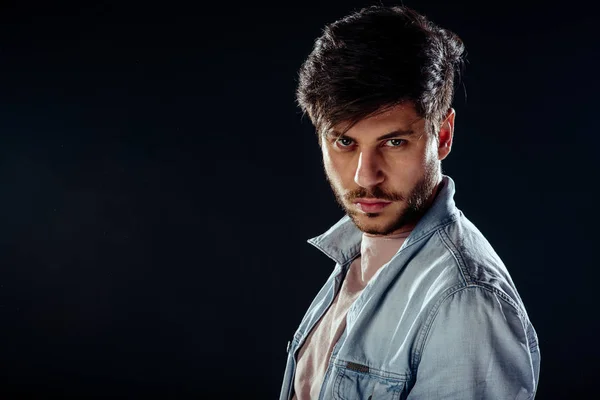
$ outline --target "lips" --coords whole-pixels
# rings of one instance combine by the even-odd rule
[[[392,202],[377,201],[359,200],[355,202],[355,204],[361,211],[370,213],[375,212],[381,211],[382,210]]]

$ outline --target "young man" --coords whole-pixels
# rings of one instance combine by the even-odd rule
[[[533,399],[537,387],[540,359],[537,336],[506,267],[485,238],[454,204],[455,182],[441,172],[441,162],[450,152],[453,139],[455,112],[451,107],[456,73],[463,62],[464,45],[456,35],[435,25],[407,7],[375,7],[360,11],[327,26],[300,70],[298,102],[316,127],[326,176],[340,205],[347,214],[325,233],[308,241],[336,262],[333,272],[313,301],[288,347],[288,359],[280,399],[459,399]]]

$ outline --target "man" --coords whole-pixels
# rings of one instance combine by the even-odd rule
[[[325,233],[308,241],[336,262],[333,272],[312,303],[288,347],[288,359],[280,399],[533,399],[538,385],[540,357],[537,336],[506,267],[479,230],[456,208],[453,198],[456,183],[441,172],[441,162],[450,152],[453,140],[455,112],[451,107],[456,73],[463,62],[464,47],[459,37],[406,7],[373,6],[328,25],[299,72],[298,102],[316,127],[326,175],[338,202],[347,214]]]

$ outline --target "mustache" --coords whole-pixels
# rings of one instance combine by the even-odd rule
[[[379,188],[374,188],[370,191],[361,189],[348,193],[345,197],[348,202],[352,202],[358,198],[373,198],[380,199],[386,201],[404,201],[406,197],[399,193],[389,193]]]

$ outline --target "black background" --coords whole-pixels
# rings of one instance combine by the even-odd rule
[[[278,398],[287,346],[308,305],[333,268],[332,261],[304,241],[325,231],[342,216],[325,181],[313,128],[294,103],[297,71],[323,26],[373,1],[277,3],[242,2],[186,3],[79,2],[71,4],[19,1],[0,5],[0,398],[144,398]],[[542,362],[538,399],[593,398],[598,370],[597,253],[596,175],[600,142],[597,131],[599,35],[593,6],[571,1],[552,6],[547,2],[404,2],[460,36],[466,44],[469,62],[455,101],[457,116],[453,151],[443,164],[444,172],[457,182],[457,205],[488,238],[510,270],[540,338]]]

